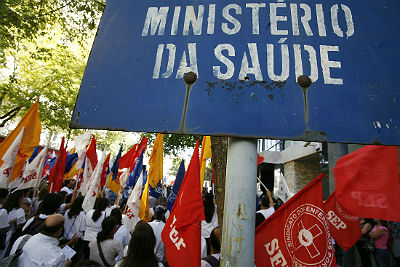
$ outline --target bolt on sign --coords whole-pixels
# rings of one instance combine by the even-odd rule
[[[281,0],[264,2],[238,1],[172,1],[139,0],[135,1],[108,1],[105,9],[85,72],[71,123],[72,128],[116,129],[136,131],[274,138],[353,143],[400,145],[399,119],[400,83],[400,2],[388,0],[340,1],[336,0],[306,1]],[[185,83],[183,78],[186,73],[191,73]]]

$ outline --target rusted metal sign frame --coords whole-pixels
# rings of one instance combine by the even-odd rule
[[[232,136],[354,143],[400,145],[399,118],[400,48],[400,1],[378,1],[371,0],[342,2],[329,0],[318,3],[307,1],[303,3],[292,1],[263,2],[203,1],[182,2],[175,0],[164,2],[152,0],[140,1],[111,1],[107,3],[85,72],[71,123],[71,128],[85,128]],[[198,74],[198,79],[189,89],[181,77],[190,70]],[[314,82],[307,88],[301,88],[296,81],[300,74],[309,75]]]

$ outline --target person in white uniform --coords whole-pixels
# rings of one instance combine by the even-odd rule
[[[261,208],[262,209],[257,212],[260,213],[264,216],[265,220],[275,212],[274,205],[274,203],[272,199],[271,193],[268,189],[267,191],[267,195],[262,196],[260,202]]]
[[[152,228],[156,239],[156,243],[154,251],[160,263],[161,262],[162,262],[164,258],[165,248],[161,238],[161,234],[165,225],[163,221],[165,210],[162,206],[158,205],[160,206],[155,207],[154,211],[154,215],[155,219],[151,222],[149,224]]]
[[[59,214],[49,215],[45,221],[41,232],[31,237],[22,248],[22,253],[18,259],[18,266],[23,267],[50,266],[68,266],[71,264],[71,260],[66,258],[62,249],[58,245],[58,238],[62,233],[64,225],[64,216]],[[22,236],[15,242],[10,254],[14,254],[20,242],[24,236]]]

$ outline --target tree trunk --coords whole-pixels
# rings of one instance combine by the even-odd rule
[[[213,171],[214,171],[215,187],[215,192],[217,208],[218,221],[221,233],[223,232],[222,229],[223,216],[224,206],[225,184],[226,173],[227,155],[228,141],[228,137],[221,137],[211,136],[212,161]]]

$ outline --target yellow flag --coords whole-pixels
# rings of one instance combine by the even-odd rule
[[[27,159],[29,159],[33,152],[35,147],[39,145],[41,129],[41,124],[38,111],[39,105],[37,101],[29,110],[21,120],[18,125],[6,138],[0,145],[0,167],[3,163],[2,158],[8,149],[20,132],[23,126],[24,128],[24,132],[15,162],[12,174],[11,174],[9,182],[10,182],[17,178],[21,175],[23,166],[25,165]]]
[[[153,188],[156,188],[158,183],[163,177],[163,136],[162,134],[158,134],[154,144],[153,150],[150,157],[149,162],[150,168],[149,166],[148,180]]]
[[[68,172],[64,174],[63,180],[70,180],[74,178],[74,176],[78,174],[78,172],[83,172],[83,170],[79,169],[77,169],[75,168],[77,164],[77,163],[76,161]]]
[[[139,218],[148,222],[150,221],[149,214],[149,196],[148,198],[149,190],[149,179],[148,179],[145,186],[140,203],[139,214]]]
[[[117,178],[114,180],[112,180],[113,173],[112,175],[112,172],[109,176],[107,183],[107,188],[108,188],[116,194],[118,195],[121,187],[119,182],[119,178]]]
[[[205,174],[206,162],[208,158],[212,158],[211,144],[211,140],[210,136],[204,136],[203,138],[201,151],[200,164],[200,184],[201,190],[203,190],[203,186]]]

